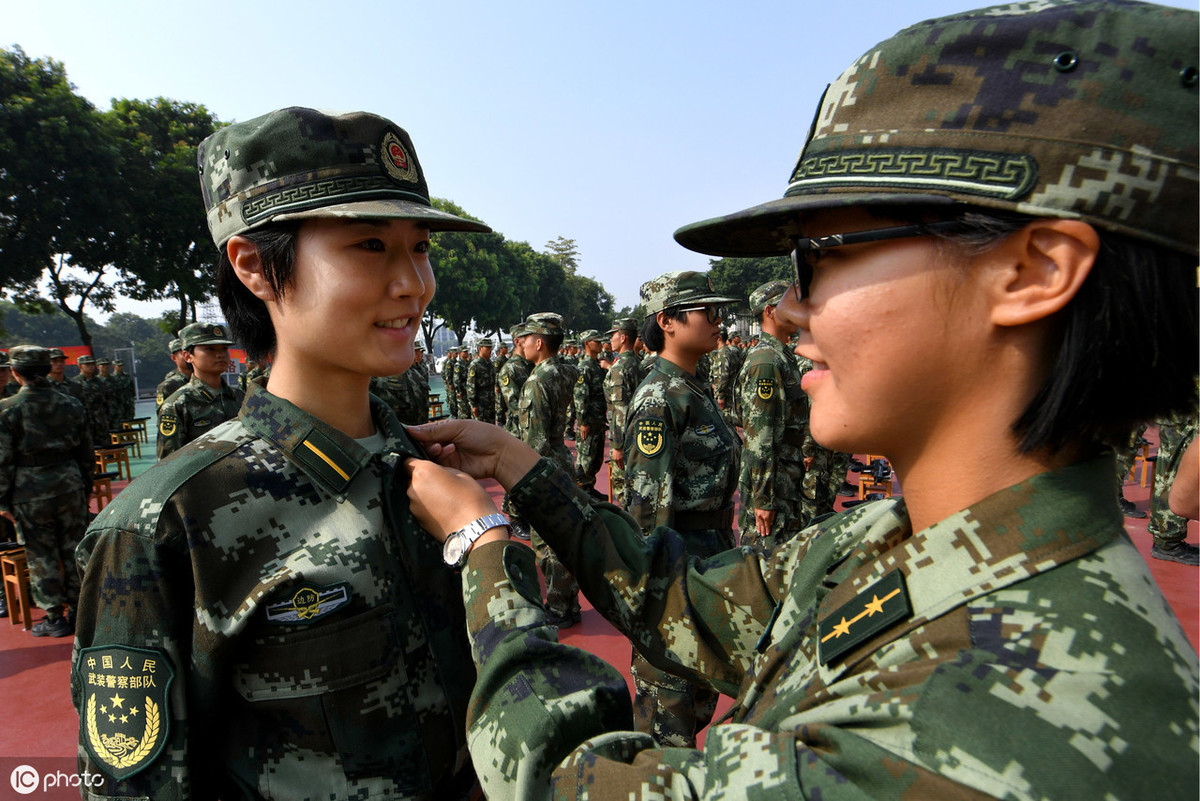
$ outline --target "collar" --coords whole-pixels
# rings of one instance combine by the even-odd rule
[[[891,641],[965,603],[1091,553],[1114,539],[1124,529],[1121,514],[1112,494],[1111,478],[1116,467],[1111,452],[1095,458],[1036,476],[994,494],[914,534],[902,499],[867,505],[876,507],[858,518],[858,525],[840,530],[836,523],[824,534],[842,540],[833,547],[835,555],[826,583],[834,587],[819,603],[818,641],[845,616],[844,609],[870,604],[893,572],[900,572],[911,612],[879,628],[867,618],[860,623],[874,629],[856,647],[821,668],[823,680],[831,682],[861,659]]]
[[[316,484],[330,493],[340,502],[345,499],[347,488],[356,475],[370,464],[374,454],[340,431],[307,413],[288,401],[273,395],[258,382],[248,382],[248,392],[238,417],[249,432],[270,442],[286,453],[289,459]],[[401,457],[425,458],[386,404],[374,397],[370,399],[372,418],[385,440],[384,455],[395,454]]]
[[[660,372],[669,377],[682,379],[694,390],[703,394],[704,390],[695,375],[687,371],[673,362],[660,356],[654,361],[651,370]]]

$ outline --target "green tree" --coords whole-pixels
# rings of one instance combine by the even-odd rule
[[[779,279],[790,281],[793,276],[790,258],[785,256],[757,258],[725,258],[710,260],[709,273],[714,289],[720,294],[746,301],[753,290],[767,281]]]
[[[133,210],[131,230],[121,257],[122,291],[134,300],[176,299],[179,312],[166,324],[170,331],[177,330],[195,319],[195,306],[214,295],[217,254],[209,235],[203,202],[198,190],[197,151],[199,143],[219,127],[219,121],[202,105],[159,98],[147,101],[126,99],[115,100],[107,116],[121,151],[123,184],[130,189],[129,203]]]
[[[575,240],[566,238],[560,235],[546,244],[545,249],[547,254],[562,267],[567,274],[574,274],[579,268],[579,250]]]
[[[482,234],[451,231],[434,234],[429,254],[438,289],[430,306],[430,312],[444,320],[446,326],[454,330],[460,346],[475,317],[480,314],[488,302],[489,286],[497,282],[499,274],[499,253],[503,245],[503,237],[498,234]],[[433,206],[458,216],[475,219],[448,200],[433,198]]]

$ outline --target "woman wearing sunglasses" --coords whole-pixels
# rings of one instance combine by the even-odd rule
[[[950,798],[963,799],[1188,798],[1200,783],[1196,654],[1122,525],[1111,449],[1143,421],[1195,411],[1197,363],[1198,80],[1197,12],[1132,2],[1045,2],[989,8],[917,24],[871,49],[829,87],[782,199],[682,228],[675,238],[693,250],[728,257],[796,252],[795,289],[776,308],[799,327],[797,353],[815,362],[805,379],[812,436],[827,448],[889,457],[905,496],[865,504],[827,520],[764,557],[746,549],[696,561],[664,526],[639,541],[620,513],[582,504],[568,480],[519,451],[460,430],[436,454],[471,473],[496,475],[567,565],[578,569],[583,593],[655,663],[738,696],[727,722],[707,729],[703,750],[656,749],[645,736],[623,731],[619,687],[599,678],[602,667],[573,651],[537,652],[538,613],[480,620],[527,583],[499,564],[515,546],[479,545],[468,561],[469,613],[480,671],[472,726],[492,738],[472,749],[476,764],[503,764],[500,755],[538,754],[513,781],[557,798],[597,797],[668,798]],[[417,465],[419,495],[449,480],[432,465]],[[557,736],[531,737],[518,721],[554,719]],[[492,775],[483,782],[493,796],[510,780]],[[593,687],[590,701],[572,690]]]
[[[642,285],[640,292],[646,315],[640,336],[657,356],[645,379],[639,384],[631,404],[625,433],[626,509],[645,534],[662,524],[678,532],[688,554],[702,559],[733,547],[733,496],[737,487],[741,444],[696,373],[699,360],[717,346],[721,306],[734,300],[716,294],[706,273],[682,271],[664,274]],[[637,729],[651,734],[661,745],[694,747],[696,735],[712,718],[718,698],[716,691],[658,669],[641,657],[635,649],[631,665],[636,691],[634,710]]]

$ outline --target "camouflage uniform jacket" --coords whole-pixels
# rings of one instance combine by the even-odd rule
[[[578,577],[585,595],[656,664],[702,679],[737,699],[726,722],[708,729],[703,750],[656,749],[648,735],[617,730],[629,720],[629,697],[616,671],[583,651],[554,643],[538,607],[537,576],[521,546],[494,543],[471,553],[463,591],[479,670],[468,739],[489,798],[513,793],[519,766],[521,799],[561,798],[819,798],[828,801],[869,798],[1156,799],[1194,796],[1198,775],[1196,654],[1128,536],[1112,494],[1113,459],[1101,457],[1038,476],[1001,491],[915,534],[900,498],[866,504],[820,523],[820,536],[790,540],[767,557],[743,547],[700,562],[686,556],[676,534],[662,527],[646,537],[614,506],[588,504],[569,476],[543,462],[512,489],[511,499]]]
[[[557,354],[536,364],[522,388],[517,411],[518,425],[521,439],[541,455],[550,458],[558,465],[568,471],[573,469],[573,461],[564,441],[567,408],[572,399],[572,390],[576,380],[575,368],[565,363]]]
[[[519,405],[522,389],[532,370],[532,364],[522,356],[513,355],[498,373],[497,382],[502,395],[506,413],[505,429],[511,434],[520,437],[519,414]]]
[[[113,419],[115,423],[125,420],[132,420],[135,414],[136,396],[136,387],[132,376],[124,373],[114,374],[110,378],[110,383],[116,397],[115,409],[117,414]]]
[[[724,421],[711,396],[692,374],[666,359],[657,358],[651,372],[639,386],[629,410],[625,452],[628,511],[646,533],[661,523],[685,530],[730,529],[730,523],[720,527],[701,520],[731,513],[740,459],[740,442]]]
[[[48,377],[49,385],[59,393],[75,399],[82,405],[84,404],[84,395],[83,390],[77,382],[65,378],[60,381]]]
[[[573,389],[576,420],[579,425],[586,425],[597,432],[606,425],[606,407],[604,391],[604,382],[606,375],[598,360],[589,356],[581,357],[578,367],[578,377]],[[604,440],[600,440],[601,446]]]
[[[244,395],[240,389],[232,388],[222,383],[221,390],[215,390],[196,377],[170,396],[160,407],[158,419],[157,458],[162,459],[177,451],[185,445],[225,421],[236,417],[243,401]]]
[[[191,377],[183,374],[177,369],[172,369],[165,376],[156,389],[156,413],[158,413],[164,401],[190,381]]]
[[[15,396],[22,387],[14,377],[4,384],[0,395],[0,399],[6,399]]]
[[[605,395],[608,407],[608,422],[611,447],[623,450],[629,406],[632,401],[641,378],[641,369],[639,361],[633,351],[625,351],[617,356],[605,379]]]
[[[783,472],[793,473],[797,483],[785,484],[799,492],[799,481],[803,472],[803,457],[801,452],[808,429],[808,400],[800,385],[801,373],[792,353],[776,337],[764,332],[759,343],[750,350],[740,374],[740,389],[742,420],[745,435],[739,484],[743,503],[750,503],[755,509],[776,510],[776,476]],[[798,496],[786,500],[799,501]]]
[[[467,381],[470,365],[469,361],[462,359],[457,359],[454,364],[454,385],[458,406],[458,417],[465,419],[471,419],[470,402],[467,393]]]
[[[462,798],[460,781],[473,785],[464,739],[466,702],[474,677],[463,620],[459,576],[442,561],[440,546],[421,530],[409,511],[402,460],[421,455],[389,410],[375,399],[370,406],[384,448],[372,451],[254,384],[240,414],[140,476],[93,522],[76,555],[84,572],[71,691],[82,720],[81,753],[88,769],[113,774],[113,757],[89,732],[111,737],[114,726],[102,713],[94,727],[92,701],[110,705],[112,690],[93,691],[93,672],[101,682],[117,670],[103,670],[101,658],[112,652],[114,665],[131,651],[154,661],[160,681],[172,669],[175,682],[158,699],[165,749],[117,772],[137,771],[125,781],[105,780],[104,793],[165,798]],[[147,692],[120,693],[144,709]],[[135,719],[125,729],[142,738],[145,724]]]
[[[491,360],[478,356],[470,362],[467,374],[466,385],[466,394],[470,408],[479,410],[478,418],[490,422],[494,422],[495,414],[495,369]]]
[[[85,423],[85,410],[80,402],[53,389],[47,378],[38,378],[15,395],[0,402],[0,509],[11,510],[13,504],[52,499],[78,490],[90,494],[94,460],[89,431]]]
[[[109,419],[107,398],[101,378],[97,375],[87,379],[81,374],[73,378],[81,392],[83,404],[87,413],[86,423],[89,427],[92,439],[95,447],[111,447],[111,442],[109,435],[111,428]]]

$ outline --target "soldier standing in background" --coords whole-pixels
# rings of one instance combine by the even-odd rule
[[[509,346],[501,339],[496,350],[497,354],[493,362],[495,377],[494,391],[496,414],[496,424],[506,428],[507,414],[506,404],[503,399],[499,381],[502,368],[508,362]]]
[[[634,349],[634,343],[638,339],[636,318],[628,317],[615,320],[609,332],[612,349],[617,355],[605,378],[604,386],[607,408],[610,445],[610,490],[613,503],[625,507],[626,503],[625,482],[625,462],[624,455],[628,410],[641,379],[641,366]]]
[[[20,386],[12,374],[9,354],[0,352],[0,399],[11,397],[19,391]]]
[[[510,334],[513,340],[512,354],[502,369],[498,371],[497,383],[500,390],[506,417],[505,430],[514,437],[521,438],[519,407],[522,389],[532,370],[533,364],[524,356],[523,345],[529,334],[522,323],[511,327]],[[502,511],[509,515],[512,536],[523,541],[532,539],[528,525],[512,506],[506,492],[502,507]]]
[[[462,346],[457,349],[457,356],[454,366],[456,400],[457,404],[457,417],[461,419],[472,419],[470,401],[467,395],[467,380],[469,372],[470,360],[469,347]]]
[[[167,398],[160,409],[157,448],[158,459],[164,459],[198,437],[238,415],[244,396],[241,390],[227,386],[224,380],[224,374],[230,366],[228,347],[232,343],[224,326],[204,323],[192,323],[180,331],[182,345],[193,368],[193,377],[190,382]]]
[[[117,383],[113,381],[113,366],[112,361],[106,358],[101,358],[96,361],[97,371],[97,380],[104,392],[105,404],[109,421],[110,431],[119,429],[121,420],[125,419],[123,415],[123,404],[118,396]]]
[[[694,375],[700,355],[716,347],[722,307],[735,299],[717,295],[706,272],[682,271],[667,273],[643,284],[639,291],[647,316],[641,332],[646,345],[658,355],[649,375],[639,384],[629,410],[625,440],[627,510],[646,536],[658,526],[668,526],[679,532],[687,554],[705,559],[734,546],[733,496],[737,486],[740,444],[736,433],[727,426],[707,389]],[[716,708],[717,692],[653,665],[635,649],[631,666],[636,692],[634,703],[634,725],[664,746],[694,747],[697,734],[711,720]]]
[[[759,344],[750,349],[740,375],[740,393],[744,435],[739,487],[741,501],[740,530],[741,545],[753,545],[769,551],[800,531],[809,521],[802,516],[801,500],[804,471],[802,448],[808,430],[808,400],[801,388],[801,375],[788,341],[796,332],[795,324],[778,318],[775,308],[790,287],[789,282],[776,280],[759,286],[749,296],[750,312],[761,322],[762,336]]]
[[[522,388],[518,408],[518,422],[521,439],[535,451],[570,473],[575,473],[570,454],[564,440],[567,409],[571,404],[576,375],[574,368],[564,363],[558,352],[563,340],[562,316],[556,313],[547,312],[530,315],[523,325],[527,335],[523,350],[534,366]],[[535,530],[531,530],[532,541],[546,585],[545,602],[549,625],[567,629],[581,620],[576,580],[562,565]]]
[[[81,372],[74,379],[82,393],[84,406],[87,413],[87,422],[93,446],[99,448],[111,447],[111,428],[108,416],[107,397],[97,375],[96,359],[90,355],[83,355],[76,360]]]
[[[48,377],[51,387],[60,392],[74,398],[83,404],[83,391],[77,383],[66,378],[65,374],[67,357],[60,348],[52,348],[50,351],[51,369]]]
[[[15,524],[27,557],[32,601],[46,612],[45,618],[34,625],[31,633],[38,637],[64,637],[72,634],[80,583],[73,554],[86,529],[94,457],[82,403],[52,388],[47,377],[51,369],[50,350],[34,346],[18,346],[9,351],[21,391],[0,403],[0,514]]]
[[[491,358],[494,342],[489,338],[478,340],[477,347],[477,356],[469,364],[466,383],[466,393],[471,410],[471,417],[492,424],[496,422],[495,403],[495,370]]]
[[[117,413],[116,421],[133,420],[136,415],[136,387],[133,377],[125,372],[125,366],[123,360],[116,360],[113,364],[113,373],[111,377],[111,381],[116,397],[116,402],[115,406]]]
[[[192,367],[187,358],[187,354],[178,337],[170,341],[168,348],[172,360],[175,364],[175,368],[167,372],[157,387],[155,396],[156,414],[158,414],[164,401],[172,394],[191,380],[192,374]]]
[[[458,397],[455,385],[457,357],[458,347],[451,347],[447,351],[441,367],[441,372],[446,399],[446,406],[449,417],[453,419],[459,418],[458,409]]]
[[[426,350],[424,344],[418,340],[414,345],[414,364],[404,375],[408,382],[412,397],[413,422],[407,424],[417,424],[429,421],[429,396],[430,392],[428,363],[425,358]]]
[[[606,434],[606,407],[604,391],[605,372],[599,363],[600,343],[605,336],[592,328],[581,333],[579,337],[583,351],[577,367],[578,377],[574,386],[574,406],[576,420],[579,428],[576,449],[576,480],[579,486],[591,495],[601,500],[608,499],[595,490],[596,476],[602,464]]]
[[[559,355],[564,365],[576,371],[572,381],[572,387],[578,379],[578,371],[577,344],[574,339],[566,339],[563,344],[563,351]],[[568,404],[565,432],[566,439],[577,440],[576,427],[576,411],[573,403]]]

